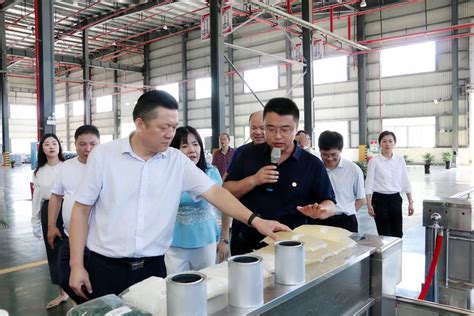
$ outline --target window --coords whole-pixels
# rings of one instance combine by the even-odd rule
[[[73,107],[73,116],[83,116],[84,114],[84,104],[82,100],[78,100],[80,101],[75,101],[72,103]]]
[[[113,110],[112,102],[112,97],[111,95],[107,95],[107,96],[98,97],[96,100],[96,113],[107,112],[109,112]]]
[[[120,134],[122,138],[125,137],[129,136],[131,133],[131,132],[135,131],[135,125],[132,121],[132,123],[122,123],[120,127]]]
[[[382,50],[380,55],[381,71],[381,77],[387,77],[401,75],[435,71],[436,47],[435,42],[425,42],[427,43],[416,44],[386,49]]]
[[[113,140],[113,135],[109,134],[105,135],[101,135],[100,140],[100,142],[101,144],[109,142]]]
[[[347,56],[340,56],[338,57],[334,57],[315,60],[313,63],[313,70],[314,74],[313,76],[314,84],[321,84],[348,81]]]
[[[65,105],[63,104],[56,104],[55,107],[55,117],[56,119],[65,118]]]
[[[199,134],[203,142],[204,148],[206,150],[211,150],[212,146],[212,129],[210,128],[206,128],[204,129],[197,129],[197,131]]]
[[[170,84],[162,85],[156,87],[156,90],[162,90],[167,92],[173,96],[176,100],[178,102],[180,101],[179,92],[179,83],[174,83]]]
[[[202,99],[209,98],[211,97],[212,89],[211,77],[207,77],[205,78],[196,79],[195,83],[196,99]]]
[[[254,92],[278,89],[278,66],[271,67],[261,68],[245,71],[244,74],[244,78],[246,83],[251,87]],[[251,92],[245,83],[244,86],[244,92],[247,93]]]
[[[436,137],[436,120],[434,116],[430,117],[419,117],[411,118],[389,119],[383,119],[383,129],[394,132],[397,139],[397,147],[418,147],[431,148],[435,147]]]
[[[343,136],[344,144],[344,148],[350,148],[349,129],[349,121],[326,121],[324,122],[315,122],[314,130],[313,131],[314,139],[312,139],[312,143],[314,147],[318,150],[318,140],[321,133],[327,130],[339,132]]]
[[[31,119],[36,120],[37,116],[37,111],[36,106],[30,105],[13,105],[13,103],[10,107],[10,118],[15,119]]]
[[[37,140],[33,138],[12,138],[11,141],[11,149],[12,153],[23,154],[30,154],[31,152],[31,143],[36,142]]]

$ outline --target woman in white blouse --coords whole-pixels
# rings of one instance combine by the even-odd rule
[[[52,134],[45,134],[40,141],[38,152],[38,164],[33,174],[33,180],[34,186],[32,212],[32,218],[33,234],[39,239],[43,238],[45,244],[50,272],[51,278],[53,284],[59,285],[58,262],[59,244],[56,244],[53,250],[47,243],[48,217],[48,201],[50,197],[52,187],[61,164],[64,159],[60,142],[56,135]],[[60,288],[58,297],[49,302],[45,307],[48,309],[55,307],[68,299],[68,295]],[[60,214],[57,225],[61,232],[63,229],[62,217]]]
[[[404,158],[393,154],[393,149],[396,143],[396,137],[394,133],[389,131],[385,131],[380,134],[378,139],[381,149],[381,153],[369,161],[366,182],[366,195],[369,215],[374,217],[379,235],[399,237],[403,237],[402,212],[402,200],[401,193],[405,192],[409,201],[408,212],[409,216],[413,215],[414,210],[410,183]]]

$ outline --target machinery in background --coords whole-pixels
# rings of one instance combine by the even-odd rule
[[[437,266],[434,270],[433,280],[427,292],[426,300],[468,310],[474,310],[474,218],[473,214],[474,200],[469,196],[474,191],[474,187],[448,198],[436,198],[424,200],[423,205],[423,225],[426,229],[425,260],[425,271],[429,272],[432,260],[436,253],[436,240],[441,241],[440,251]]]

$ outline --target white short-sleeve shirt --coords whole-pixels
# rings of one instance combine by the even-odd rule
[[[63,196],[62,212],[62,216],[64,224],[65,232],[68,236],[70,219],[71,219],[72,209],[75,201],[74,197],[74,193],[79,184],[83,174],[84,174],[86,168],[86,164],[79,161],[78,157],[75,157],[64,162],[61,166],[58,173],[56,180],[51,189],[51,193]]]
[[[89,232],[86,245],[90,250],[105,256],[114,258],[127,257],[145,257],[163,255],[170,245],[172,238],[176,216],[182,192],[187,192],[195,199],[211,188],[215,184],[191,160],[178,150],[174,148],[168,148],[164,153],[158,153],[146,161],[133,152],[128,137],[104,144],[95,148],[89,156],[85,173],[75,195],[75,200],[83,204],[92,206],[89,224]]]
[[[333,169],[326,168],[329,177],[335,193],[337,202],[336,207],[336,214],[341,214],[352,215],[356,214],[355,201],[357,199],[361,199],[365,198],[364,181],[362,170],[355,164],[347,159],[341,158],[341,159],[337,167]]]

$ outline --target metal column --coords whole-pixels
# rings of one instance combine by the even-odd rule
[[[452,82],[452,148],[454,153],[452,161],[453,166],[456,166],[456,161],[459,148],[459,83],[458,85],[459,77],[459,61],[458,38],[451,39],[452,47],[451,51],[452,63],[452,74],[451,78]],[[451,25],[458,25],[458,0],[451,0]],[[457,35],[458,31],[453,29],[452,35]]]
[[[366,160],[367,145],[368,141],[367,136],[367,92],[366,69],[366,55],[364,54],[357,55],[358,75],[358,110],[359,120],[358,124],[359,136],[359,160],[364,161]],[[357,18],[357,41],[359,42],[365,40],[365,16],[360,14]]]
[[[212,86],[211,109],[212,137],[212,148],[219,148],[219,134],[225,130],[225,88],[224,65],[224,38],[222,32],[222,13],[221,15],[222,0],[210,0],[210,28],[211,32],[210,41],[211,75]]]
[[[2,152],[10,152],[9,127],[9,108],[8,97],[7,72],[6,57],[7,59],[6,50],[5,12],[0,10],[0,98],[2,121]]]
[[[83,63],[83,92],[84,114],[84,124],[91,124],[92,119],[91,114],[91,97],[92,97],[90,81],[90,68],[89,51],[88,34],[89,32],[87,28],[82,31],[82,41]]]
[[[233,69],[231,65],[229,63],[228,68],[229,75],[228,78],[228,91],[229,113],[229,131],[231,135],[235,135],[235,109],[234,86],[234,77],[232,74]],[[231,62],[234,63],[233,52],[234,52],[233,48],[229,47],[228,48],[228,57]],[[233,45],[233,34],[229,34],[227,42]]]
[[[293,86],[293,82],[292,77],[293,73],[292,68],[292,64],[287,62],[286,67],[286,77],[287,97],[291,99],[292,99],[293,95],[293,90],[291,90]],[[285,41],[286,47],[285,45],[286,51],[286,56],[284,56],[288,59],[292,59],[292,44],[288,38]]]
[[[55,133],[55,125],[48,125],[48,119],[51,118],[55,108],[55,94],[54,61],[53,20],[54,22],[53,4],[53,0],[46,0],[42,1],[35,1],[36,42],[37,56],[36,62],[37,76],[37,82],[38,132],[38,140],[46,133]]]
[[[70,120],[70,114],[72,111],[70,110],[72,105],[71,103],[69,90],[70,88],[69,78],[70,76],[70,72],[67,72],[65,76],[66,76],[65,89],[65,114],[66,142],[66,146],[67,150],[72,150],[71,145]]]
[[[150,56],[150,44],[146,44],[143,49],[144,49],[143,78],[144,91],[148,91],[150,90],[149,86],[151,85],[151,77]],[[148,35],[145,36],[145,41],[149,40],[148,39]]]
[[[186,126],[188,125],[188,87],[187,64],[187,48],[188,32],[182,35],[181,51],[182,51],[182,71],[181,94],[182,106],[183,120],[183,125]]]
[[[304,130],[310,135],[312,135],[314,122],[314,114],[313,103],[314,91],[312,65],[313,60],[312,51],[312,30],[303,27],[303,39],[302,44],[303,52],[303,56],[305,60],[305,66],[303,67],[304,75],[303,79],[304,97]],[[302,0],[302,19],[308,22],[312,23],[312,8],[313,0]]]
[[[119,105],[120,101],[120,95],[121,89],[118,84],[119,82],[119,72],[116,70],[113,71],[114,84],[115,86],[113,90],[114,91],[112,99],[112,106],[114,119],[113,138],[115,139],[119,138],[120,128],[120,114],[119,116],[120,109]],[[114,62],[117,62],[117,59],[114,59]]]

